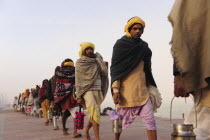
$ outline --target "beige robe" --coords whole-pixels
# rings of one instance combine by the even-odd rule
[[[118,88],[120,92],[120,103],[116,106],[119,107],[132,107],[141,106],[145,104],[149,98],[149,92],[147,87],[146,86],[146,78],[144,70],[144,63],[142,60],[137,66],[137,67],[130,72],[126,78],[125,78],[121,81],[116,81],[112,84],[112,88]]]

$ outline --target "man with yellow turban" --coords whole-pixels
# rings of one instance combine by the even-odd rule
[[[75,99],[74,98],[75,79],[75,70],[74,63],[71,59],[67,58],[62,63],[60,69],[56,74],[56,84],[54,92],[54,103],[61,108],[62,112],[62,116],[63,134],[65,135],[69,135],[68,130],[68,128],[66,128],[66,122],[68,118],[71,115],[74,119],[75,117],[75,113],[76,109],[75,108],[77,105],[77,103]],[[77,130],[75,126],[74,129],[74,134],[73,138],[77,138],[82,136],[81,134],[77,133]],[[75,123],[75,118],[74,121]],[[73,124],[74,126],[74,123]]]
[[[117,114],[123,116],[123,120],[122,127],[124,129],[128,127],[134,120],[137,116],[141,116],[142,119],[146,127],[149,140],[157,140],[156,128],[156,124],[154,116],[153,108],[151,102],[148,87],[152,86],[156,88],[156,84],[153,77],[151,69],[151,60],[152,52],[148,46],[148,44],[140,38],[143,33],[145,26],[145,22],[141,18],[137,17],[132,17],[128,22],[125,28],[126,35],[124,36],[116,42],[113,48],[112,62],[111,69],[111,84],[114,103],[115,103],[117,107]],[[120,133],[115,133],[115,140],[120,140]]]
[[[103,60],[101,55],[98,53],[94,53],[95,48],[94,44],[93,44],[89,42],[85,42],[80,45],[81,49],[79,53],[80,58],[77,60],[76,65],[76,70],[75,74],[76,82],[76,96],[78,104],[82,104],[83,102],[84,108],[87,108],[89,116],[89,121],[86,128],[84,130],[86,135],[86,139],[88,140],[90,139],[89,132],[90,129],[93,125],[94,132],[96,139],[96,140],[100,140],[99,134],[100,116],[100,106],[106,95],[108,87],[108,69]]]

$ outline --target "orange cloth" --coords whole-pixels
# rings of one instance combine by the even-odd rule
[[[23,97],[28,97],[30,93],[31,92],[28,91],[24,92]]]
[[[41,104],[43,115],[43,116],[45,120],[45,122],[49,122],[48,115],[47,117],[47,112],[50,108],[49,100],[47,99],[45,99]]]

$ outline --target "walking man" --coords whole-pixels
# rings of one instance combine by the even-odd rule
[[[62,115],[63,133],[65,135],[69,135],[68,130],[68,128],[66,128],[66,122],[69,116],[72,115],[73,118],[75,118],[75,108],[77,105],[77,103],[73,96],[74,89],[75,85],[75,71],[74,62],[70,59],[65,59],[62,63],[60,68],[60,72],[58,69],[56,73],[55,71],[56,77],[56,84],[54,98],[54,103],[60,107],[62,111]],[[73,138],[77,138],[82,136],[81,134],[77,133],[77,130],[75,126],[74,129],[74,133]],[[74,126],[74,123],[73,124]]]
[[[98,53],[94,53],[95,48],[94,44],[93,44],[89,42],[85,42],[80,45],[81,49],[79,53],[80,58],[77,60],[76,65],[76,96],[78,104],[83,104],[84,108],[87,108],[89,117],[89,121],[85,129],[84,129],[86,136],[86,140],[90,140],[89,130],[93,125],[93,128],[96,140],[100,140],[99,134],[100,118],[100,106],[106,95],[108,87],[108,71],[107,67],[104,62],[101,55]]]
[[[209,132],[210,124],[210,62],[210,25],[210,0],[196,0],[198,1],[190,0],[176,0],[168,18],[171,23],[173,27],[173,33],[171,42],[172,46],[171,50],[174,61],[174,73],[173,71],[174,79],[174,95],[177,97],[188,97],[191,93],[194,98],[194,102],[196,106],[196,113],[193,106],[191,110],[185,120],[185,124],[193,124],[195,128],[196,122],[197,122],[197,126],[194,130],[197,140],[210,140],[210,130]],[[197,111],[197,120],[195,116]]]
[[[44,118],[45,122],[45,126],[48,126],[49,124],[49,120],[47,115],[47,111],[48,111],[50,107],[49,100],[48,101],[46,94],[46,90],[48,85],[48,81],[47,79],[43,80],[42,85],[42,86],[39,91],[39,101],[41,105]]]
[[[141,116],[142,119],[146,127],[147,132],[149,140],[157,140],[156,128],[156,124],[153,109],[150,98],[149,93],[148,87],[151,86],[157,87],[153,77],[151,70],[151,60],[152,52],[148,46],[148,44],[140,38],[144,31],[145,26],[145,22],[141,18],[137,17],[133,17],[126,23],[125,29],[126,35],[124,36],[116,42],[113,48],[112,60],[111,71],[111,84],[114,103],[117,104],[117,113],[123,117],[123,124],[122,128],[124,129],[128,127],[134,120],[137,116]],[[120,140],[120,133],[115,133],[115,140]]]

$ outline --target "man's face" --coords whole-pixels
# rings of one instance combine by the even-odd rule
[[[57,70],[56,69],[55,74],[58,75],[59,71]]]
[[[141,24],[137,24],[135,25],[134,25],[131,29],[130,33],[132,38],[140,38],[143,32],[143,26]]]
[[[67,71],[71,70],[71,66],[65,66],[65,70],[69,70]]]
[[[73,66],[65,66],[64,69],[65,74],[68,76],[69,76],[73,75],[75,71]]]
[[[48,85],[48,81],[44,81],[44,85],[47,86]]]
[[[84,52],[87,57],[92,57],[90,58],[94,57],[94,51],[92,47],[87,47],[84,51]]]

